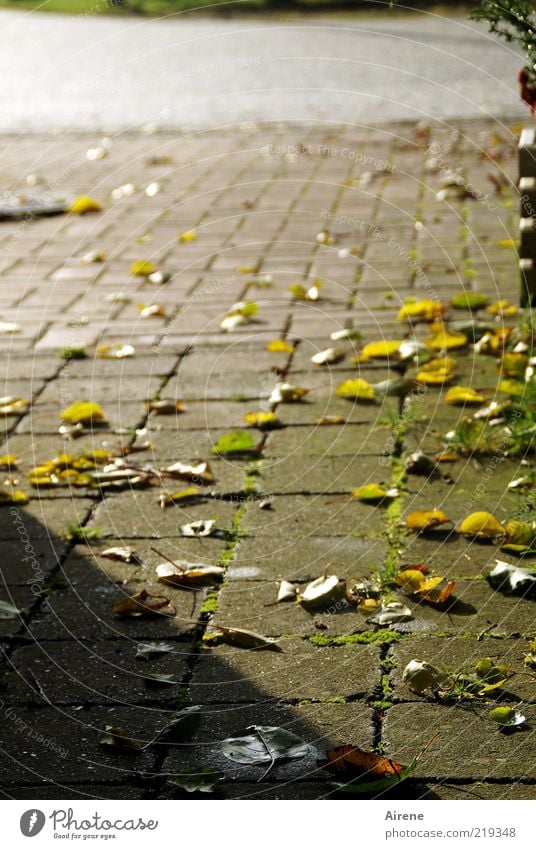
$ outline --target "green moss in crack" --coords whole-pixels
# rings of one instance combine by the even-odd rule
[[[102,533],[101,529],[89,529],[77,524],[70,524],[67,528],[61,535],[62,539],[77,544],[84,544],[92,540],[99,539]]]
[[[216,591],[212,591],[207,594],[207,596],[205,600],[201,606],[200,611],[201,614],[212,614],[216,613],[219,607],[218,593]]]
[[[315,635],[308,637],[308,641],[313,645],[323,647],[330,647],[357,644],[374,645],[380,645],[395,642],[400,639],[402,635],[398,632],[387,629],[379,629],[376,631],[365,631],[354,634],[334,636],[329,637],[324,635]]]

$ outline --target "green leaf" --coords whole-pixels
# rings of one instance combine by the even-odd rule
[[[197,768],[184,770],[180,773],[174,774],[168,777],[167,783],[178,787],[190,793],[198,792],[205,793],[212,793],[215,787],[224,777],[224,773],[211,767],[204,766]]]
[[[451,306],[457,309],[477,310],[485,307],[489,302],[489,297],[486,295],[469,292],[463,292],[453,297],[451,301]]]
[[[195,734],[199,727],[201,722],[201,710],[199,706],[191,706],[180,711],[157,735],[151,742],[150,745],[160,744],[165,746],[180,744],[190,739]]]
[[[211,449],[211,454],[224,454],[228,455],[258,453],[255,447],[255,440],[251,433],[244,431],[234,431],[220,437]]]
[[[223,741],[221,745],[223,756],[237,763],[251,765],[266,763],[273,764],[279,760],[301,758],[308,754],[310,747],[303,739],[281,727],[259,726],[253,725],[248,728],[252,733],[244,737],[228,738]]]

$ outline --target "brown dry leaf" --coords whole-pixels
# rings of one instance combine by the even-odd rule
[[[153,595],[146,590],[143,589],[133,596],[126,597],[115,603],[112,608],[112,612],[118,616],[133,617],[161,615],[175,615],[174,607],[170,607],[170,599],[166,597]],[[170,608],[167,612],[164,608]]]
[[[345,417],[341,415],[325,415],[327,416],[322,416],[316,419],[316,425],[341,425],[346,423]]]
[[[440,509],[431,509],[433,510],[419,511],[412,512],[406,519],[405,526],[410,530],[419,532],[431,530],[441,525],[451,522],[450,518]]]
[[[128,733],[121,726],[105,725],[105,732],[101,737],[98,743],[102,746],[124,752],[129,752],[133,753],[141,751],[142,747],[139,742],[131,738]]]
[[[383,778],[387,776],[400,776],[405,768],[393,760],[377,754],[366,752],[359,748],[351,745],[342,745],[326,752],[327,762],[322,765],[330,771],[336,773],[343,773],[352,778],[366,777],[370,779]]]

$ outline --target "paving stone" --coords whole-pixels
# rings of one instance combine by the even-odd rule
[[[90,528],[100,529],[103,537],[130,538],[149,538],[156,539],[180,537],[179,526],[201,519],[216,519],[219,528],[229,531],[236,505],[221,499],[206,497],[201,503],[180,507],[176,504],[169,505],[164,510],[159,506],[157,490],[137,491],[117,494],[98,505],[89,524]],[[180,480],[177,489],[182,489]]]
[[[273,652],[246,651],[224,647],[208,650],[202,654],[191,684],[191,698],[195,703],[218,702],[229,704],[236,702],[256,702],[309,700],[316,701],[326,701],[371,696],[380,682],[379,649],[372,646],[352,645],[335,648],[317,648],[301,640],[284,640],[279,643],[283,651],[279,653]]]
[[[147,798],[147,794],[143,787],[137,787],[134,783],[125,785],[111,784],[67,784],[47,783],[43,782],[37,785],[29,786],[11,786],[7,789],[0,788],[0,796],[7,799],[19,799],[23,800],[30,799],[57,800],[59,796],[75,800],[102,799],[126,800]],[[134,776],[133,781],[137,780]]]
[[[153,703],[155,698],[162,702],[176,700],[184,677],[187,672],[191,649],[183,643],[176,643],[172,652],[151,658],[150,664],[136,658],[137,640],[101,640],[97,642],[75,641],[41,641],[33,646],[17,649],[10,657],[10,668],[5,678],[6,689],[3,698],[13,704],[42,703],[86,705],[96,703],[120,706],[142,703]],[[172,675],[174,684],[158,686],[144,679],[146,675]]]
[[[266,451],[267,455],[278,458],[290,458],[294,455],[317,457],[327,455],[333,456],[342,455],[354,456],[359,455],[381,454],[389,451],[388,439],[382,428],[377,431],[370,424],[353,425],[349,424],[341,427],[324,427],[320,426],[312,427],[297,427],[293,426],[272,432],[269,441]]]
[[[349,493],[358,487],[370,483],[380,483],[389,489],[391,482],[391,461],[389,457],[376,457],[346,453],[341,456],[331,456],[331,452],[323,456],[303,456],[298,452],[287,457],[263,460],[258,467],[255,482],[256,490],[262,493],[288,494],[293,493]]]
[[[435,731],[439,731],[440,735],[432,746],[423,754],[414,773],[416,777],[432,780],[442,778],[491,780],[506,779],[512,780],[525,778],[534,774],[535,758],[532,748],[527,748],[530,742],[530,729],[509,733],[501,732],[497,724],[487,717],[490,706],[473,705],[468,708],[417,703],[392,706],[386,713],[383,736],[387,753],[405,765],[426,745]],[[533,723],[536,712],[535,706],[530,706],[522,711],[527,717],[529,727]]]
[[[0,537],[4,540],[20,540],[23,532],[32,540],[56,538],[61,537],[70,525],[78,525],[86,519],[93,507],[95,502],[86,498],[81,498],[74,500],[65,497],[52,499],[32,499],[28,504],[1,510],[0,515]]]
[[[305,538],[298,535],[294,537],[279,537],[275,540],[265,536],[240,538],[235,549],[233,560],[226,573],[228,579],[263,581],[270,582],[283,579],[302,582],[317,579],[327,567],[338,575],[349,579],[366,576],[380,569],[384,562],[386,553],[386,545],[382,539],[361,539],[350,536],[342,537],[329,536],[325,537],[309,536]]]
[[[10,587],[19,586],[43,586],[51,572],[55,569],[59,561],[64,555],[69,545],[64,541],[51,538],[34,540],[26,539],[26,535],[21,524],[22,535],[17,539],[0,542],[0,571],[1,581]]]
[[[166,724],[165,711],[151,710],[145,706],[138,708],[115,706],[89,708],[67,707],[56,709],[51,707],[29,709],[18,705],[9,711],[9,722],[4,721],[2,731],[2,747],[5,753],[0,770],[0,779],[4,789],[17,784],[53,782],[59,795],[64,796],[60,790],[73,781],[87,782],[90,777],[97,782],[121,780],[136,784],[135,777],[139,772],[153,768],[155,754],[146,751],[131,755],[110,750],[98,745],[107,725],[120,725],[142,744],[151,739],[156,728]]]
[[[259,510],[256,503],[246,504],[246,511],[240,528],[248,535],[255,536],[286,537],[300,534],[305,537],[321,535],[351,536],[360,537],[380,536],[386,530],[386,520],[384,510],[364,504],[346,496],[315,495],[311,497],[300,495],[281,495],[276,497],[270,510]]]

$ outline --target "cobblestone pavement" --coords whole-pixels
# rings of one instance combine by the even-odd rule
[[[104,206],[97,214],[0,223],[2,320],[19,324],[19,333],[0,335],[7,373],[3,394],[33,401],[25,414],[6,416],[2,453],[17,456],[19,471],[3,472],[31,495],[29,503],[1,510],[2,598],[23,611],[20,617],[0,618],[4,673],[2,679],[2,793],[16,798],[173,798],[183,792],[166,783],[166,775],[206,764],[226,772],[217,794],[226,798],[325,798],[334,792],[317,758],[333,745],[349,743],[408,762],[439,731],[399,794],[403,798],[536,798],[534,677],[521,673],[530,638],[535,636],[534,601],[493,591],[481,575],[497,555],[514,563],[516,558],[450,532],[415,536],[400,524],[413,509],[442,508],[456,524],[471,511],[484,508],[503,521],[520,508],[506,484],[520,474],[519,460],[498,457],[449,463],[438,478],[405,474],[405,457],[420,447],[432,455],[465,410],[444,405],[442,388],[428,388],[407,398],[377,392],[375,404],[352,403],[334,393],[341,381],[358,376],[374,384],[402,376],[391,359],[351,365],[352,347],[380,339],[424,338],[428,328],[395,320],[400,306],[411,296],[447,301],[464,290],[517,300],[515,172],[516,128],[470,120],[453,126],[400,124],[353,128],[255,127],[192,136],[123,135],[113,139],[104,158],[87,159],[99,140],[81,135],[2,137],[2,188],[95,196]],[[340,604],[312,613],[295,603],[274,605],[280,578],[302,587],[328,570],[353,583],[373,572],[393,576],[401,563],[425,563],[456,582],[455,600],[442,605],[419,603],[392,592],[415,612],[412,621],[377,629],[352,607]],[[128,462],[156,466],[210,459],[215,478],[195,504],[159,506],[159,488],[32,488],[24,478],[31,468],[59,454],[98,449],[125,453]],[[501,698],[522,708],[528,723],[509,735],[488,719],[490,704],[483,698],[446,704],[412,694],[401,680],[405,664],[415,657],[452,670],[465,670],[487,655],[517,671]],[[312,744],[308,756],[275,766],[263,779],[266,766],[243,766],[221,757],[219,743],[253,725],[285,726]],[[266,433],[249,428],[259,453],[241,460],[210,455],[211,446],[225,433],[246,429],[244,413],[271,410],[268,399],[279,378],[311,390],[303,401],[276,408],[284,428]],[[121,726],[135,739],[149,744],[179,709],[199,704],[202,726],[184,746],[154,744],[134,753],[98,744],[106,726]],[[155,567],[164,557],[222,565],[226,571],[222,587],[190,591],[156,582]],[[58,433],[60,411],[80,399],[101,404],[108,422],[70,441]],[[497,380],[495,358],[478,358],[467,348],[458,354],[460,381],[492,396]],[[278,640],[281,652],[252,650],[202,641],[218,627],[245,628]],[[119,617],[112,605],[144,589],[171,600],[175,615]],[[349,497],[352,490],[371,481],[397,487],[400,493],[384,508]],[[257,301],[258,315],[224,333],[219,324],[238,301]],[[464,169],[472,189],[437,199],[449,167]],[[181,537],[180,524],[213,518],[221,534],[198,539]],[[129,273],[132,263],[144,260],[172,276],[163,284]],[[95,357],[97,344],[132,344],[136,355],[118,360]],[[347,352],[345,360],[320,368],[310,357],[333,344]],[[139,643],[167,642],[174,649],[145,662],[135,656]],[[289,285],[323,283],[317,301],[292,300]],[[158,399],[183,400],[186,411],[159,416],[146,405]],[[131,546],[140,559],[128,564],[102,556],[112,546]],[[346,328],[360,331],[362,342],[330,342],[330,333]],[[61,349],[86,348],[87,359],[61,359]],[[163,314],[142,317],[137,304],[161,306]],[[267,342],[286,339],[293,351],[268,351]],[[164,479],[164,491],[173,493],[191,484]],[[94,251],[107,253],[103,262],[80,261]],[[149,680],[150,675],[170,675],[172,684]],[[342,424],[318,424],[330,415]],[[195,229],[196,239],[176,238]]]

